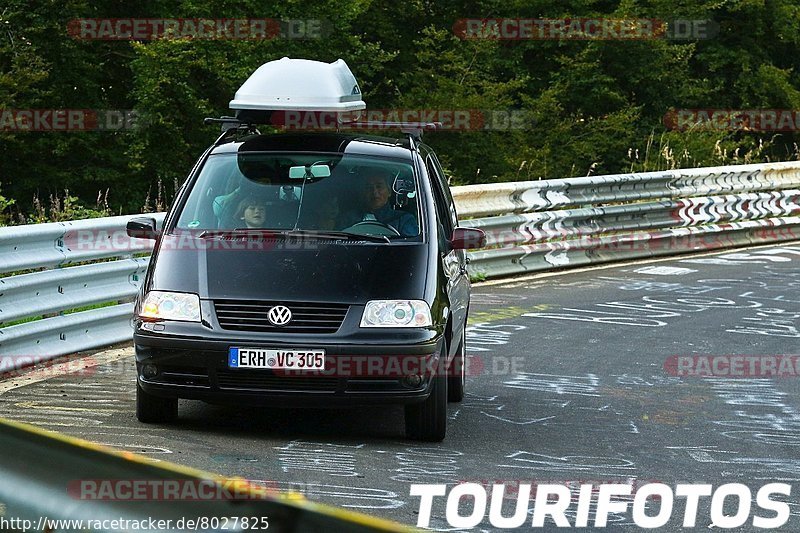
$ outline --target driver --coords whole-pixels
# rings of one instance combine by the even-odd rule
[[[415,216],[405,211],[393,208],[389,203],[391,192],[388,182],[392,177],[392,173],[379,169],[371,169],[360,185],[359,191],[359,208],[349,211],[342,217],[341,226],[346,228],[361,222],[376,221],[394,228],[404,237],[415,236],[419,234],[418,222]]]

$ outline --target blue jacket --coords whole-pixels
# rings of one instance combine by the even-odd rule
[[[352,210],[345,213],[341,218],[341,227],[346,228],[364,220],[366,215],[374,215],[375,219],[382,223],[389,225],[396,229],[403,237],[419,236],[419,226],[415,216],[405,211],[393,209],[391,205],[387,204],[373,213],[362,210]]]

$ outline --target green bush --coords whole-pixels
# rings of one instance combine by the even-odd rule
[[[9,224],[11,214],[7,213],[8,208],[15,204],[15,201],[6,199],[1,193],[0,195],[0,226],[5,226]]]
[[[0,14],[0,109],[69,109],[136,110],[142,119],[132,131],[48,132],[13,132],[0,125],[0,176],[4,176],[5,196],[18,200],[13,209],[29,221],[105,213],[104,208],[89,208],[97,190],[110,190],[110,211],[134,214],[145,205],[166,205],[198,157],[220,130],[201,124],[202,117],[229,114],[228,103],[237,87],[261,64],[285,56],[329,61],[344,58],[358,79],[370,109],[522,111],[530,118],[518,129],[426,133],[455,184],[544,179],[697,166],[796,159],[800,140],[794,129],[764,133],[749,131],[672,131],[665,126],[665,114],[678,109],[800,109],[800,72],[796,61],[800,40],[800,6],[795,0],[675,2],[671,0],[599,2],[583,0],[509,0],[501,4],[493,0],[478,0],[468,3],[419,1],[389,3],[349,0],[334,2],[248,2],[245,8],[235,2],[215,6],[215,18],[237,18],[322,19],[331,30],[320,39],[217,40],[159,39],[145,42],[83,41],[70,37],[64,28],[69,19],[121,16],[119,2],[70,0],[59,3],[6,0]],[[454,22],[465,18],[494,16],[514,17],[712,20],[721,29],[712,38],[681,41],[662,39],[622,40],[462,40],[453,33]],[[151,0],[139,1],[136,11],[149,17],[199,17],[208,15],[207,4],[189,0],[177,8]],[[30,199],[56,197],[69,188],[59,207],[43,215]],[[0,222],[9,224],[8,204],[0,212]]]
[[[107,200],[108,190],[104,196],[99,192],[95,208],[87,207],[76,197],[70,194],[69,190],[64,189],[63,196],[55,195],[50,195],[47,206],[40,200],[38,196],[34,196],[33,202],[33,210],[26,216],[20,214],[20,219],[27,224],[68,221],[111,216],[111,212]]]

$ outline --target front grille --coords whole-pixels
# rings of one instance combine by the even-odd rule
[[[337,332],[343,322],[349,306],[345,304],[287,302],[278,302],[247,300],[214,300],[215,311],[221,327],[227,330],[260,332],[289,333],[330,334]],[[284,305],[289,308],[292,314],[292,318],[289,323],[283,326],[275,326],[268,321],[267,314],[274,305]]]
[[[337,388],[338,378],[315,376],[308,377],[296,376],[277,376],[271,373],[242,370],[237,371],[225,370],[217,370],[217,376],[218,384],[221,389],[240,389],[263,390],[296,391],[335,392]]]

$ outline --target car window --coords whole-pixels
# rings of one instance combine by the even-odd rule
[[[444,231],[444,236],[449,240],[452,235],[453,228],[453,224],[448,206],[448,202],[444,192],[444,188],[442,178],[430,154],[426,159],[426,166],[430,179],[435,198],[437,218]]]
[[[445,197],[448,203],[448,209],[450,213],[451,220],[454,227],[458,225],[458,218],[455,203],[449,185],[449,181],[436,155],[431,151],[431,157],[440,179]]]
[[[384,235],[393,240],[414,240],[420,237],[418,185],[412,167],[408,161],[336,154],[282,153],[253,153],[211,155],[202,169],[177,219],[176,229],[218,230],[253,229],[321,231],[339,231],[367,235]]]

